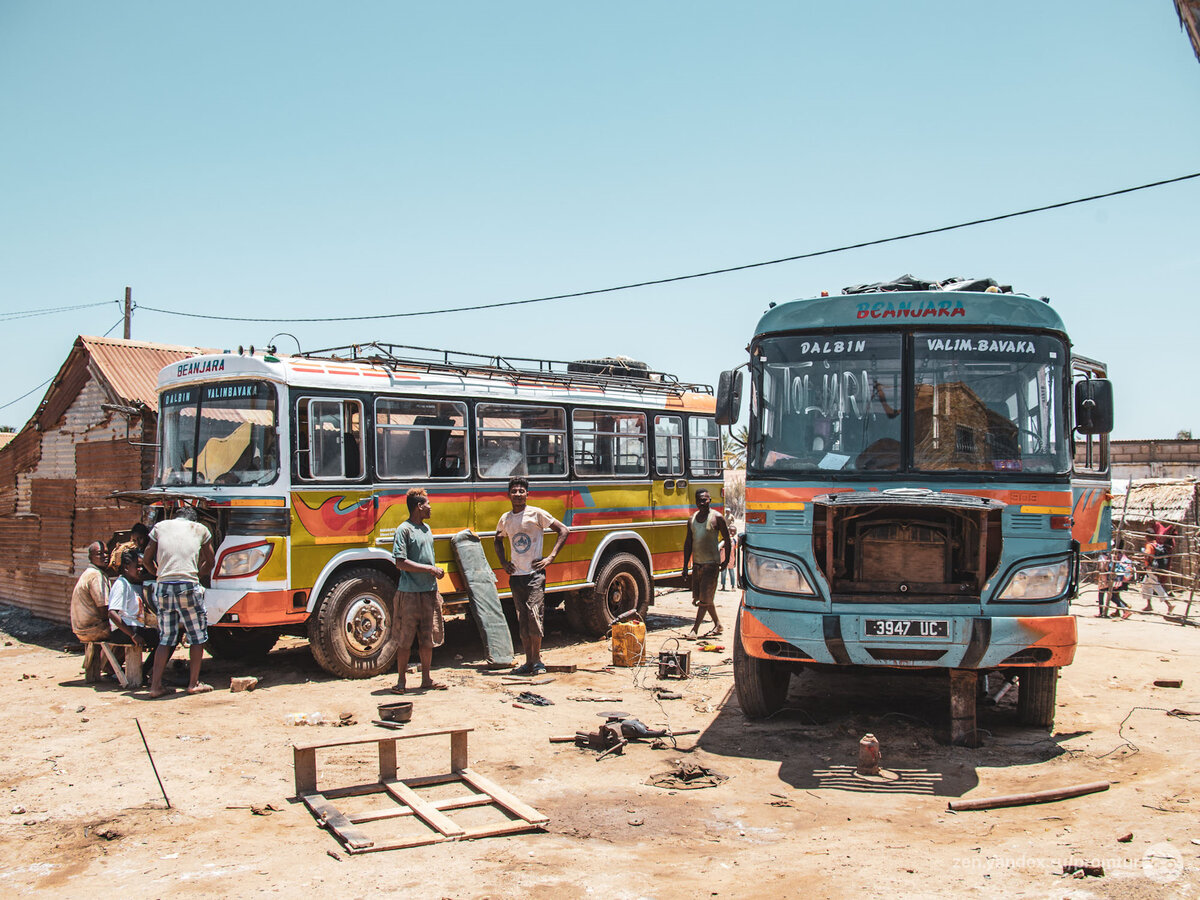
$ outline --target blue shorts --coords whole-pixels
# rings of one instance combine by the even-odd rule
[[[158,608],[158,623],[162,643],[169,646],[175,643],[181,628],[185,631],[191,644],[196,647],[207,642],[207,617],[203,602],[204,588],[198,584],[189,582],[160,582],[156,583],[156,597]]]

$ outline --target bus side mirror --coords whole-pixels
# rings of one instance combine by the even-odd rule
[[[1075,430],[1081,434],[1088,435],[1108,434],[1112,432],[1114,416],[1112,386],[1108,379],[1086,379],[1075,384]]]
[[[741,371],[734,370],[720,372],[718,383],[715,416],[717,424],[727,426],[735,424],[740,416],[743,375]]]

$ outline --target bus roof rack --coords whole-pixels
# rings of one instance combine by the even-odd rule
[[[491,355],[383,342],[366,342],[297,353],[295,357],[366,363],[391,369],[401,369],[503,379],[515,383],[530,381],[565,385],[582,383],[605,387],[614,387],[646,393],[671,393],[689,392],[713,394],[711,384],[681,382],[675,375],[650,369],[645,364],[623,357],[570,361]]]

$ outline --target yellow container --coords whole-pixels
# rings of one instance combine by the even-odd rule
[[[613,666],[632,667],[642,664],[645,659],[646,627],[645,623],[638,619],[616,622],[612,627],[612,644]]]

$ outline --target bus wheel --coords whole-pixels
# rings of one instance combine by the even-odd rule
[[[1057,684],[1059,667],[1022,668],[1019,677],[1018,700],[1018,719],[1023,724],[1041,727],[1052,727],[1055,716]]]
[[[596,580],[596,586],[582,609],[584,633],[596,638],[603,637],[608,631],[613,620],[621,614],[636,609],[639,615],[644,617],[648,608],[652,589],[650,578],[641,559],[629,553],[616,553],[601,565]]]
[[[233,659],[260,660],[266,657],[275,644],[280,634],[279,629],[266,627],[258,628],[244,628],[210,627],[208,631],[208,641],[204,647],[212,657],[218,659]]]
[[[740,635],[740,614],[739,627],[735,628],[733,639],[733,669],[735,686],[742,711],[750,719],[760,719],[770,716],[782,709],[786,701],[791,672],[787,664],[776,661],[752,657],[743,650]]]
[[[318,605],[308,622],[309,641],[314,657],[320,666],[332,674],[347,678],[368,678],[385,672],[394,665],[396,654],[396,639],[392,627],[392,606],[395,584],[377,570],[365,567],[347,569],[326,586]]]

